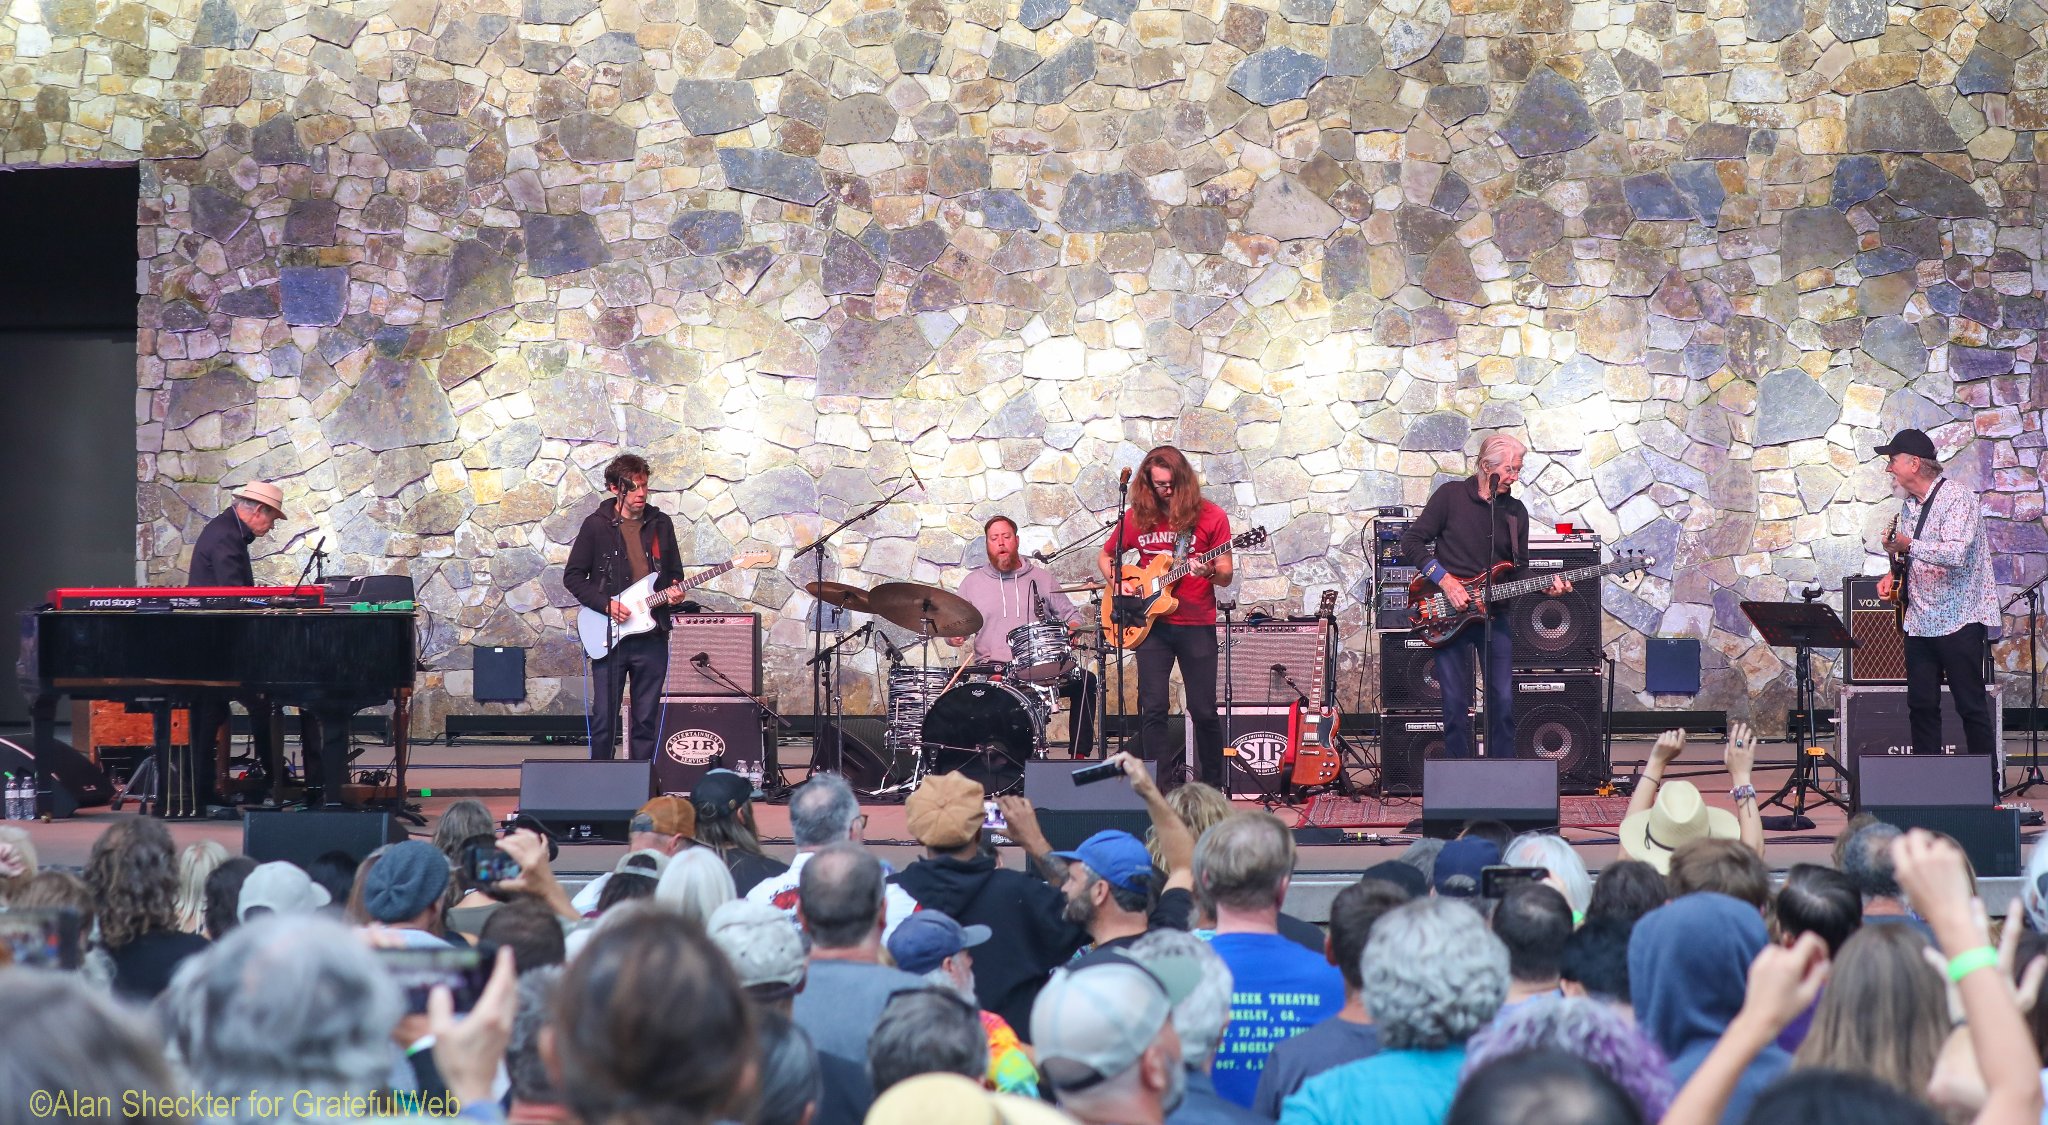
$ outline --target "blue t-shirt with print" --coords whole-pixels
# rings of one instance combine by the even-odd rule
[[[1279,934],[1223,933],[1210,938],[1212,946],[1229,968],[1233,978],[1231,1021],[1216,1056],[1212,1072],[1216,1091],[1224,1098],[1247,1109],[1252,1105],[1267,1056],[1275,1045],[1336,1014],[1344,1004],[1344,985],[1341,973],[1321,956]]]

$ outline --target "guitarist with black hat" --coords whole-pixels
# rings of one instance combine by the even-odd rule
[[[1904,605],[1903,626],[1911,747],[1914,754],[1941,754],[1941,686],[1946,680],[1965,734],[1968,754],[1991,755],[1997,751],[1985,675],[1988,630],[1999,623],[1990,547],[1984,534],[1980,499],[1959,482],[1945,479],[1931,439],[1922,430],[1907,428],[1873,452],[1886,458],[1886,472],[1907,499],[1882,544],[1894,560],[1904,560],[1904,581],[1888,575],[1880,581],[1879,595]]]
[[[1499,563],[1509,562],[1518,570],[1528,563],[1529,516],[1526,507],[1509,493],[1522,472],[1527,447],[1512,435],[1496,432],[1481,442],[1475,476],[1439,485],[1402,539],[1403,555],[1439,588],[1454,609],[1462,611],[1476,592],[1466,586]],[[1515,727],[1512,706],[1513,639],[1499,602],[1489,603],[1485,626],[1463,628],[1436,650],[1436,677],[1442,691],[1445,756],[1474,757],[1470,712],[1474,671],[1485,653],[1489,757],[1513,757]],[[1572,584],[1560,578],[1545,591],[1554,597],[1570,592]]]

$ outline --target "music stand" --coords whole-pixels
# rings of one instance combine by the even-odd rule
[[[1765,827],[1777,831],[1814,829],[1815,824],[1806,814],[1809,794],[1849,812],[1850,802],[1820,786],[1819,766],[1824,762],[1845,777],[1843,764],[1818,745],[1814,714],[1814,686],[1810,658],[1812,649],[1852,649],[1860,646],[1832,607],[1809,598],[1795,602],[1741,601],[1740,608],[1767,645],[1795,649],[1796,702],[1804,719],[1792,729],[1796,758],[1791,778],[1769,798],[1759,802],[1759,808],[1775,806],[1787,809],[1788,816],[1763,818]]]

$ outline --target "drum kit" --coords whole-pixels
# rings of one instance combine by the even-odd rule
[[[932,639],[964,639],[982,630],[982,614],[966,599],[936,587],[910,582],[888,582],[868,589],[837,582],[817,581],[804,588],[819,601],[854,612],[865,613],[918,634],[919,659],[915,662],[877,631],[890,660],[882,761],[869,760],[850,745],[840,747],[837,766],[857,791],[872,798],[908,793],[928,775],[957,771],[980,782],[991,796],[1020,791],[1026,761],[1047,756],[1046,728],[1063,690],[1081,674],[1081,663],[1066,624],[1030,621],[1005,635],[1014,656],[1006,663],[965,663],[956,669],[935,665],[929,652]],[[1101,584],[1086,583],[1066,589],[1089,589]],[[872,621],[855,634],[874,631]],[[823,655],[854,639],[851,635]]]

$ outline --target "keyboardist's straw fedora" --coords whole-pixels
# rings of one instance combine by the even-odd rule
[[[1623,850],[1629,857],[1647,862],[1661,872],[1668,874],[1672,854],[1685,843],[1702,838],[1739,838],[1739,824],[1732,812],[1707,805],[1695,785],[1685,781],[1672,781],[1662,784],[1652,808],[1626,817],[1620,825],[1619,835]]]
[[[254,481],[243,485],[234,490],[231,495],[239,499],[247,500],[265,505],[277,512],[279,519],[289,519],[283,508],[283,497],[281,489],[273,483]]]

